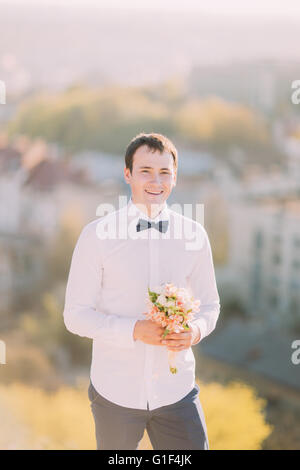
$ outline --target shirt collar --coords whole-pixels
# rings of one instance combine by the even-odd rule
[[[135,216],[136,217],[138,216],[142,218],[151,222],[155,222],[156,223],[161,220],[169,220],[169,208],[165,200],[161,210],[158,215],[154,218],[151,218],[145,213],[138,208],[136,204],[133,203],[132,198],[131,196],[130,199],[127,205],[129,215]]]

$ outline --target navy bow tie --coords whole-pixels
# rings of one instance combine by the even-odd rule
[[[154,228],[164,233],[167,231],[169,222],[168,220],[162,221],[156,222],[158,223],[148,221],[144,219],[139,219],[138,223],[136,227],[137,232],[147,229],[152,228]]]

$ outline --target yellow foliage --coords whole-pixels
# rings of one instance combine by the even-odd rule
[[[94,423],[89,404],[86,387],[82,388],[74,388],[66,386],[62,387],[55,392],[47,392],[43,389],[31,387],[17,383],[6,386],[0,386],[0,398],[1,408],[10,410],[14,424],[18,421],[18,426],[15,425],[15,432],[13,433],[9,430],[13,440],[19,443],[19,438],[18,433],[23,431],[25,427],[27,439],[24,445],[23,449],[95,449],[96,443],[94,433]],[[14,442],[9,442],[9,447],[14,449]],[[0,448],[3,448],[3,443],[0,441]]]
[[[227,101],[217,96],[195,97],[186,94],[184,80],[172,79],[161,84],[154,86],[137,87],[133,86],[121,87],[113,85],[93,89],[82,86],[71,87],[62,93],[43,93],[22,102],[13,119],[8,123],[7,130],[8,136],[23,135],[42,137],[47,141],[61,144],[70,152],[90,149],[118,154],[123,153],[130,140],[141,131],[161,132],[189,144],[198,144],[208,146],[213,152],[224,151],[232,147],[271,149],[271,135],[267,120],[258,112],[240,103]]]
[[[179,131],[187,138],[197,141],[205,140],[210,141],[221,139],[225,139],[233,143],[238,138],[247,141],[252,141],[255,137],[258,142],[266,142],[268,137],[266,124],[261,117],[245,106],[237,103],[230,103],[220,98],[212,96],[204,99],[190,99],[179,109],[175,119]]]
[[[200,390],[199,397],[204,410],[205,415],[208,428],[208,437],[211,450],[256,450],[261,449],[262,442],[269,436],[272,430],[271,426],[265,422],[263,411],[266,401],[257,397],[254,389],[240,382],[233,382],[225,386],[218,383],[213,383],[202,385],[199,384]]]
[[[0,449],[96,449],[94,423],[87,392],[88,384],[80,383],[77,387],[63,386],[55,392],[47,392],[41,388],[33,387],[18,383],[14,383],[6,386],[0,385],[0,411],[2,418],[0,436]],[[200,388],[200,399],[205,415],[208,431],[210,450],[233,449],[260,449],[262,443],[269,435],[272,429],[264,420],[263,409],[265,402],[256,396],[255,390],[244,384],[236,382],[225,386],[217,383],[203,384],[198,384]],[[143,450],[152,448],[146,431],[138,449]]]

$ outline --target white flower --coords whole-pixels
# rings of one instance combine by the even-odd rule
[[[166,283],[164,287],[164,291],[165,295],[176,295],[177,291],[177,287],[172,283]]]
[[[160,303],[161,305],[165,306],[167,302],[165,296],[161,294],[161,295],[158,296],[156,302]]]
[[[193,303],[191,301],[187,300],[184,304],[185,309],[188,310],[192,308],[193,308]]]

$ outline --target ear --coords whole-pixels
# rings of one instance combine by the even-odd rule
[[[127,184],[131,183],[130,182],[130,169],[125,167],[124,168],[124,177]]]
[[[175,170],[174,177],[174,182],[173,187],[175,187],[177,182],[177,170]]]

